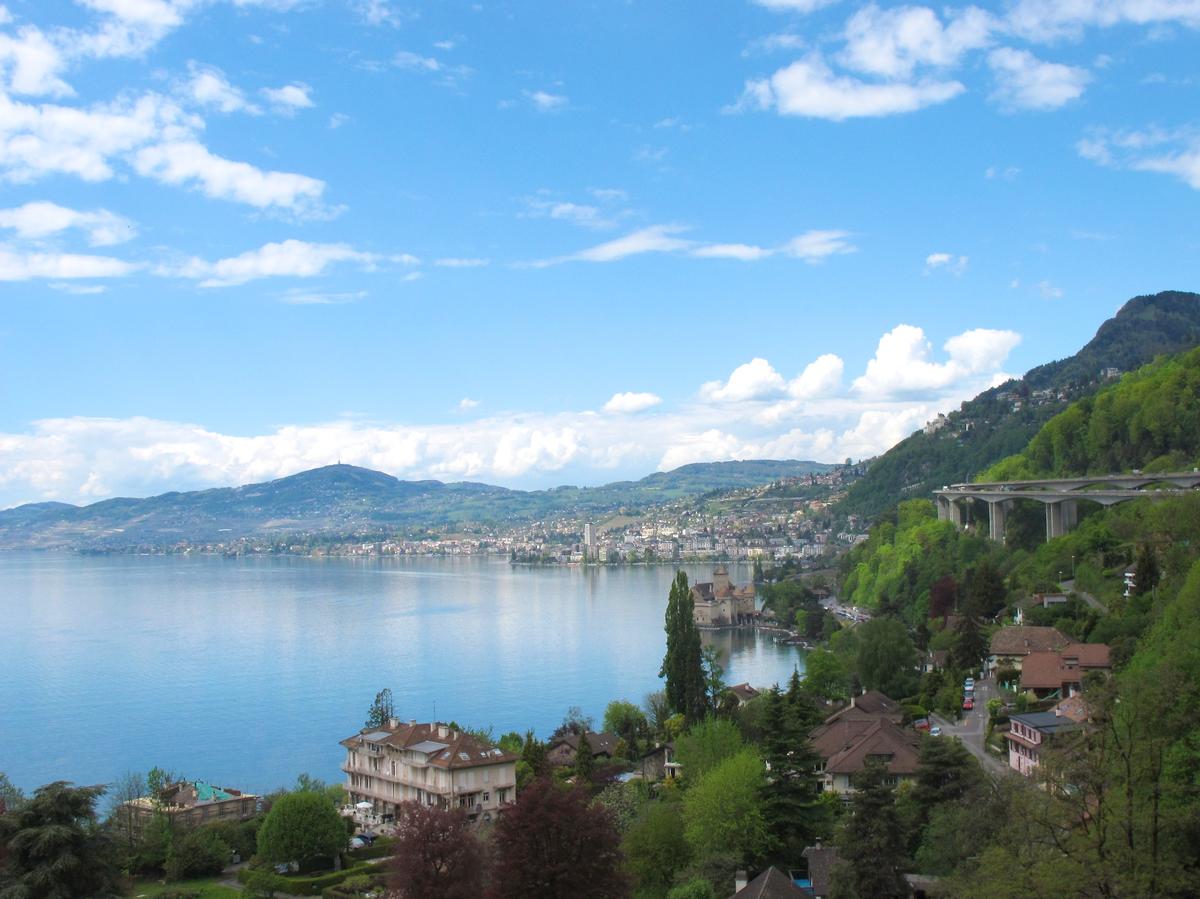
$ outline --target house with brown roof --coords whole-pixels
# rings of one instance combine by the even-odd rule
[[[568,733],[550,744],[547,750],[547,760],[553,767],[569,767],[574,765],[580,743],[580,735]],[[584,736],[594,759],[601,763],[611,760],[615,753],[620,737],[612,733],[598,733],[589,731]]]
[[[810,733],[810,745],[822,761],[822,785],[824,790],[836,792],[846,800],[854,792],[853,777],[864,770],[868,760],[878,759],[884,762],[890,779],[894,784],[915,776],[920,754],[920,734],[900,726],[904,716],[899,704],[878,691],[870,691],[851,700],[850,705],[831,715]]]
[[[157,816],[163,815],[176,825],[189,828],[215,821],[243,821],[255,817],[259,808],[259,799],[257,795],[226,787],[221,787],[202,781],[179,781],[166,786],[155,796],[142,797],[123,803],[123,808],[128,811],[135,828],[140,828]]]
[[[1084,675],[1093,671],[1111,673],[1110,648],[1104,644],[1086,644],[1072,643],[1057,651],[1030,653],[1025,659],[1021,669],[1020,686],[1022,690],[1033,692],[1040,700],[1055,697],[1068,698],[1080,692]]]
[[[772,865],[746,884],[740,878],[744,877],[744,872],[739,871],[735,883],[735,892],[730,899],[812,899],[813,894],[800,888],[789,874]]]
[[[519,756],[484,744],[475,738],[449,725],[441,723],[403,723],[391,718],[384,726],[365,729],[340,742],[347,752],[341,768],[347,775],[346,788],[352,803],[370,802],[376,812],[384,815],[395,814],[399,803],[414,801],[424,805],[465,809],[472,816],[482,813],[486,817],[502,806],[515,801],[516,791],[515,765]]]
[[[846,719],[870,719],[884,716],[896,724],[903,723],[904,713],[899,703],[877,690],[870,690],[850,699],[849,704],[826,718],[824,724],[830,724],[836,721]]]
[[[727,687],[728,691],[736,697],[739,708],[745,705],[752,700],[760,695],[760,691],[753,687],[748,682]]]
[[[988,660],[989,673],[1000,667],[1009,667],[1020,670],[1026,657],[1032,652],[1048,652],[1060,649],[1071,643],[1070,639],[1055,628],[1033,626],[1016,625],[1001,628],[992,635]]]

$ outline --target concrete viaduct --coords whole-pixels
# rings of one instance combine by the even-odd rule
[[[1076,526],[1078,518],[1078,501],[1085,500],[1107,506],[1142,498],[1163,498],[1183,495],[1200,488],[1200,470],[1183,473],[1143,474],[1123,474],[1061,479],[955,484],[934,492],[939,520],[951,520],[960,528],[965,526],[965,509],[959,503],[963,500],[979,500],[987,503],[989,512],[989,534],[992,539],[1004,543],[1007,514],[1016,498],[1042,502],[1045,508],[1047,540],[1061,536]],[[1150,485],[1169,485],[1150,490],[1144,489]]]

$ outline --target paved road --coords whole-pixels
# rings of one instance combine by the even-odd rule
[[[1094,596],[1089,593],[1076,589],[1074,579],[1069,579],[1061,582],[1059,585],[1061,591],[1068,594],[1073,592],[1077,595],[1088,605],[1099,613],[1104,615],[1108,614],[1108,608]]]
[[[1012,770],[983,749],[988,719],[987,701],[997,695],[993,679],[976,680],[974,709],[965,713],[960,722],[951,722],[935,714],[931,716],[934,722],[940,725],[944,736],[958,736],[966,747],[981,763],[986,771],[998,775]]]

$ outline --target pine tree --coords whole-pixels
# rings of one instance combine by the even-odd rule
[[[824,835],[828,822],[818,805],[820,789],[817,777],[819,762],[808,741],[808,735],[818,715],[812,703],[800,690],[796,676],[787,695],[776,687],[767,693],[765,702],[763,751],[770,770],[763,792],[765,816],[778,859],[785,862],[798,858],[803,848]]]
[[[578,744],[573,769],[576,779],[576,784],[586,787],[590,785],[595,766],[595,762],[590,745],[585,734],[578,737]]]
[[[837,842],[840,859],[834,870],[832,892],[833,899],[898,899],[908,895],[907,885],[902,875],[905,852],[903,832],[893,790],[888,784],[885,764],[879,759],[869,757],[863,772],[858,777],[848,814]]]

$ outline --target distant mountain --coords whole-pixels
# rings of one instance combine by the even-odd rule
[[[469,482],[446,484],[436,480],[404,481],[378,471],[342,464],[314,469],[261,484],[187,492],[172,492],[144,499],[111,499],[80,507],[59,503],[37,503],[0,511],[0,549],[28,548],[108,550],[231,541],[243,537],[344,537],[403,533],[473,524],[521,523],[567,514],[600,515],[618,511],[635,512],[670,501],[717,491],[764,485],[778,479],[828,471],[835,466],[815,462],[754,460],[689,465],[634,481],[619,482],[595,488],[563,487],[538,491],[523,491]]]
[[[1092,394],[1110,382],[1101,372],[1112,367],[1123,372],[1141,367],[1160,355],[1182,352],[1200,344],[1200,294],[1172,291],[1130,299],[1114,317],[1103,323],[1092,340],[1073,356],[1032,369],[1024,377],[985,391],[949,415],[945,425],[932,433],[916,432],[870,463],[866,475],[851,486],[838,511],[873,517],[903,499],[928,496],[931,491],[949,483],[966,481],[1003,458],[1021,452],[1043,425],[1073,401]]]

